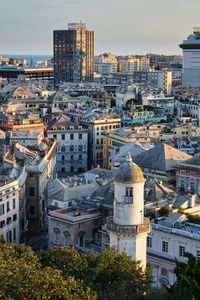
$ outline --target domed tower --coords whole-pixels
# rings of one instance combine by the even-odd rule
[[[151,228],[150,223],[148,218],[144,218],[144,183],[145,181],[142,170],[137,165],[133,163],[129,152],[127,159],[119,168],[116,174],[114,182],[114,211],[113,218],[109,218],[106,227],[110,237],[110,247],[116,247],[119,253],[125,252],[132,257],[133,260],[140,260],[143,267],[146,267],[146,243],[147,235]]]

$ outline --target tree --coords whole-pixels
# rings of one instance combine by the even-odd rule
[[[144,295],[147,291],[151,282],[150,270],[143,271],[139,262],[134,261],[125,253],[119,256],[115,249],[105,250],[102,254],[96,253],[89,253],[81,254],[73,248],[59,248],[44,252],[41,259],[43,267],[48,265],[56,269],[60,269],[64,277],[73,276],[77,281],[81,280],[84,287],[88,287],[97,293],[99,299],[118,299],[116,300],[125,299],[143,299]]]
[[[159,212],[160,216],[168,216],[169,214],[169,205],[167,204],[165,205],[161,208],[160,208]]]
[[[187,214],[187,218],[189,222],[197,224],[200,224],[200,216],[198,215]]]
[[[170,299],[174,300],[178,299],[187,300],[197,300],[199,299],[200,291],[200,263],[192,254],[188,253],[184,254],[187,258],[187,263],[182,263],[177,261],[176,264],[175,273],[177,277],[177,280],[173,286],[169,289]]]
[[[50,267],[41,268],[38,255],[33,252],[31,248],[24,245],[15,245],[13,246],[6,243],[0,243],[0,299],[15,300],[37,300],[56,299],[69,300],[96,299],[95,295],[88,287],[87,289],[82,286],[81,282],[76,281],[73,277],[64,278],[61,271]]]
[[[97,292],[99,299],[143,299],[144,295],[150,287],[151,279],[150,270],[148,269],[144,271],[143,270],[139,262],[133,260],[124,252],[119,256],[116,249],[112,249],[110,250],[105,250],[102,255],[97,255],[96,263],[95,261],[94,265],[95,269],[94,288]]]

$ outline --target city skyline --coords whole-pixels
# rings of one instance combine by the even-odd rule
[[[104,0],[94,4],[93,0],[87,0],[83,2],[79,0],[71,1],[58,0],[57,3],[51,0],[41,2],[38,0],[29,1],[21,0],[16,3],[11,2],[11,0],[1,0],[0,23],[1,53],[16,54],[37,55],[47,54],[52,55],[53,51],[53,30],[60,29],[67,29],[67,24],[71,22],[78,22],[81,20],[86,23],[89,30],[94,30],[95,34],[95,54],[107,52],[111,52],[117,55],[154,53],[173,54],[182,54],[178,46],[188,35],[192,33],[192,27],[198,25],[199,19],[198,12],[200,8],[200,3],[196,0],[189,1],[171,0],[155,0],[151,2],[144,0],[140,1],[141,2],[126,0],[122,2],[110,0],[109,3]]]

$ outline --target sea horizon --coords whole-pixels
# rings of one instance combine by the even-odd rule
[[[26,59],[29,64],[31,60],[34,61],[43,61],[48,60],[54,57],[52,56],[54,55],[48,54],[0,54],[0,56],[11,58],[18,59]]]

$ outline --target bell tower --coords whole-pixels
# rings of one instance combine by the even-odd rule
[[[119,168],[116,174],[114,182],[114,207],[113,218],[109,218],[105,228],[109,234],[110,240],[110,247],[116,247],[120,254],[124,251],[135,260],[140,260],[143,267],[146,268],[146,243],[147,235],[151,230],[149,219],[144,217],[144,179],[142,170],[137,165],[133,163],[130,153],[128,153],[127,160]]]

